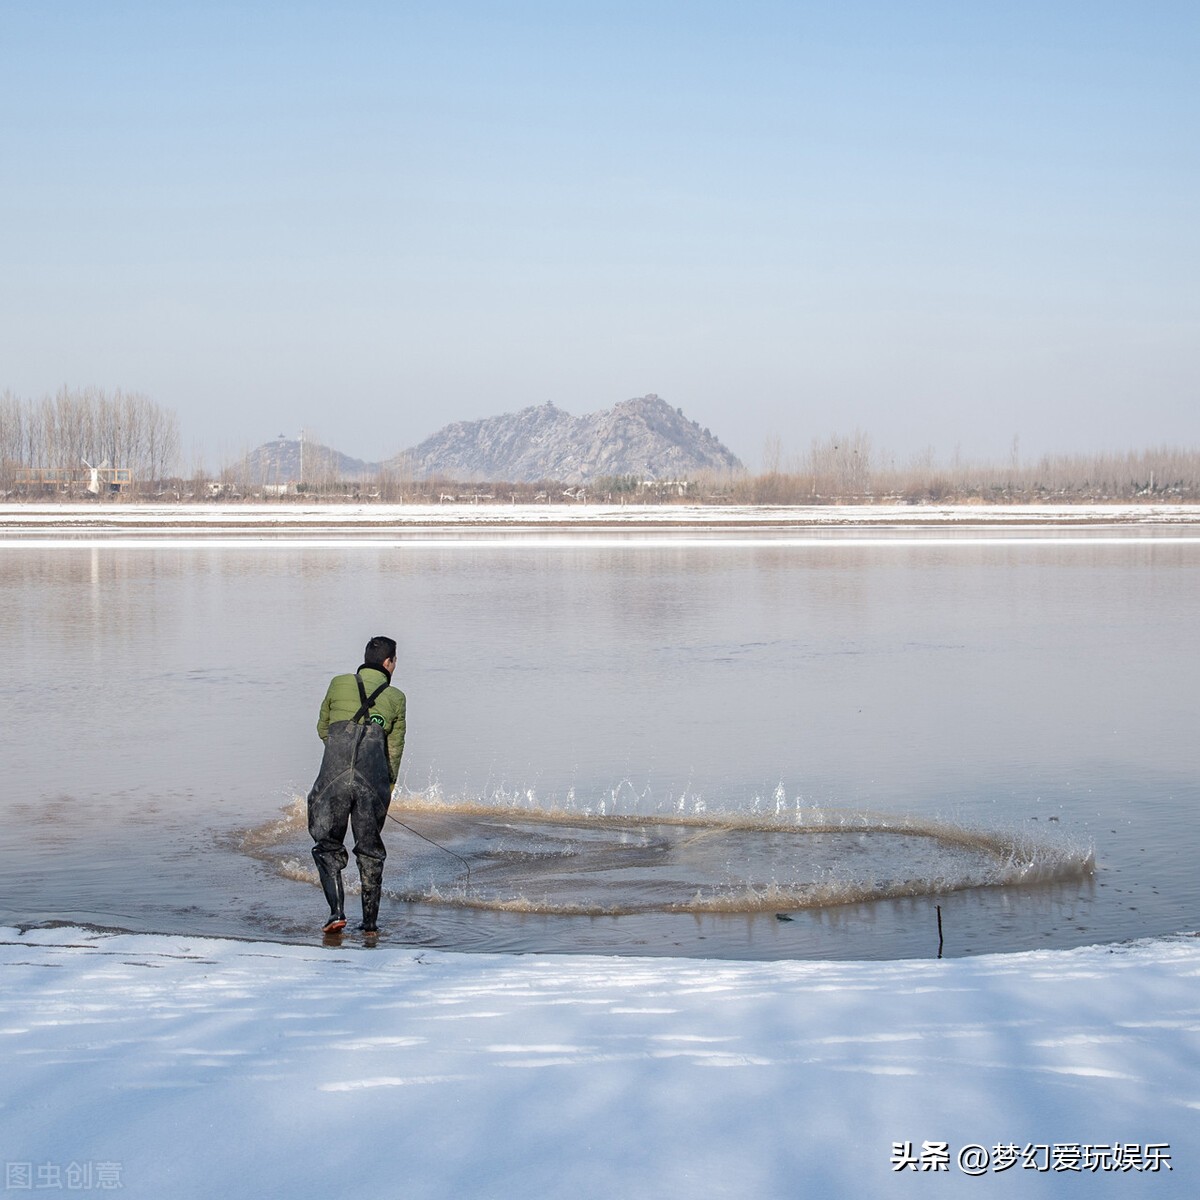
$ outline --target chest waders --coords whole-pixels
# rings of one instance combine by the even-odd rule
[[[391,786],[385,731],[380,717],[370,717],[371,706],[388,686],[387,680],[368,696],[360,676],[356,675],[361,705],[353,719],[330,724],[320,771],[307,800],[308,828],[315,843],[312,852],[331,915],[327,930],[345,925],[343,873],[349,858],[344,845],[348,822],[355,838],[354,850],[362,884],[363,930],[372,931],[376,928],[386,851],[380,835],[390,802]]]

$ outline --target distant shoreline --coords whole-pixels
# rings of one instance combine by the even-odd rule
[[[9,546],[42,541],[48,536],[69,541],[103,541],[168,534],[180,540],[292,535],[298,538],[435,534],[459,531],[481,534],[644,534],[674,532],[819,534],[837,530],[1022,531],[1112,527],[1128,532],[1148,530],[1200,533],[1200,505],[1118,504],[1011,505],[806,505],[802,506],[586,504],[447,504],[443,505],[256,503],[200,504],[106,503],[0,504],[0,541]]]

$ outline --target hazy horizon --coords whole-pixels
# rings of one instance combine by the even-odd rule
[[[942,3],[613,3],[599,9],[543,3],[170,5],[68,2],[0,8],[0,142],[6,177],[0,196],[0,390],[33,399],[63,387],[137,391],[180,415],[183,464],[216,462],[299,430],[364,461],[417,444],[449,422],[481,419],[549,401],[577,416],[653,391],[715,434],[753,470],[774,438],[787,461],[830,433],[863,430],[882,453],[993,461],[1022,457],[1200,445],[1200,232],[1197,228],[1200,10],[1181,2],[955,6]]]

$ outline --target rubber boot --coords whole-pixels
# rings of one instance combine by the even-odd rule
[[[361,896],[363,917],[361,928],[366,933],[374,933],[377,929],[377,921],[381,898],[383,863],[372,859],[359,859],[359,866],[362,888]]]
[[[330,908],[331,919],[336,918],[344,921],[344,887],[341,870],[329,863],[323,856],[319,857],[314,853],[314,857],[323,891]]]

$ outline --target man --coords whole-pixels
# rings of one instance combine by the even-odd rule
[[[331,913],[322,931],[333,934],[346,926],[342,872],[349,860],[344,844],[348,821],[355,837],[354,849],[362,885],[362,930],[367,937],[375,938],[386,852],[381,835],[404,748],[406,725],[406,696],[389,684],[396,665],[396,641],[386,637],[374,637],[366,644],[363,663],[354,674],[337,675],[331,681],[321,705],[316,731],[326,745],[320,771],[308,798],[308,828],[315,843],[312,852]]]

